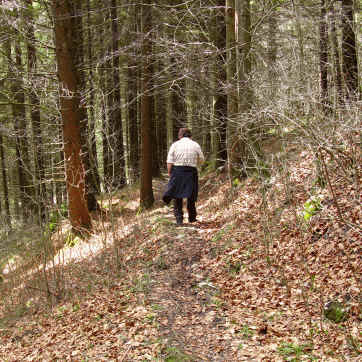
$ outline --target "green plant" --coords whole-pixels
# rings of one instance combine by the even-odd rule
[[[131,289],[132,294],[133,293],[137,293],[137,292],[141,293],[145,293],[148,292],[151,284],[151,279],[149,275],[150,274],[144,274],[143,276],[135,280],[134,285]]]
[[[281,346],[277,349],[279,354],[285,357],[293,356],[296,358],[291,360],[294,361],[298,361],[301,356],[306,354],[306,352],[311,350],[312,349],[312,345],[308,344],[301,344],[301,345],[290,343],[283,342]]]
[[[361,351],[361,344],[358,339],[359,338],[354,337],[351,335],[350,334],[347,338],[347,342],[350,347],[359,355],[361,354],[360,349]]]
[[[177,347],[167,347],[165,351],[165,357],[164,361],[167,362],[178,362],[191,361],[191,358],[184,353],[180,351]]]
[[[164,308],[163,307],[157,304],[154,304],[151,306],[152,310],[156,311],[160,311]]]
[[[148,321],[150,323],[151,323],[156,319],[156,315],[152,313],[148,313],[150,314],[147,314],[145,318],[147,322]]]
[[[344,322],[348,317],[348,311],[340,302],[336,301],[332,301],[328,303],[327,303],[324,309],[324,314],[326,318],[336,323]]]
[[[57,311],[56,315],[56,319],[57,318],[59,319],[63,317],[64,313],[65,312],[67,311],[67,307],[65,306],[60,306]]]
[[[73,247],[81,242],[81,238],[79,236],[75,235],[71,232],[69,232],[66,238],[65,243],[68,247]]]
[[[217,232],[216,233],[211,240],[212,242],[216,242],[222,239],[226,233],[230,231],[233,228],[231,227],[233,226],[229,225],[222,229],[221,229]]]
[[[243,338],[248,339],[252,337],[254,333],[253,330],[252,331],[248,325],[244,325],[240,331],[240,335],[241,334]]]
[[[236,261],[234,262],[233,260],[229,260],[227,263],[227,269],[229,273],[234,274],[239,274],[240,270],[241,270],[242,264],[240,261]]]
[[[212,298],[212,302],[216,307],[217,308],[221,308],[224,304],[224,300],[223,302],[220,298],[214,297]]]
[[[321,198],[317,196],[317,197],[312,196],[312,197],[305,202],[303,206],[304,206],[303,213],[303,217],[306,222],[308,222],[312,216],[316,214],[318,212],[323,208],[321,204]]]
[[[154,263],[157,268],[157,269],[161,270],[165,270],[169,267],[165,260],[165,259],[162,255],[160,256],[156,259]]]

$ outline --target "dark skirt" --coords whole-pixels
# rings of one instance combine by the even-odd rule
[[[173,166],[171,172],[171,176],[169,181],[165,192],[162,199],[168,205],[172,199],[181,198],[188,198],[196,202],[198,195],[198,175],[197,168],[188,166]]]

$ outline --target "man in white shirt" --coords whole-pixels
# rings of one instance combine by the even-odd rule
[[[174,212],[177,224],[182,226],[183,220],[183,198],[187,198],[187,206],[189,222],[195,222],[197,217],[195,202],[197,201],[198,189],[198,178],[197,165],[204,161],[204,157],[200,145],[191,139],[191,131],[186,128],[180,128],[178,135],[179,140],[172,144],[168,153],[167,162],[168,175],[170,176],[166,191],[163,197],[164,202],[168,204],[174,198]]]

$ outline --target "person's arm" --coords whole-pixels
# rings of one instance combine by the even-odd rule
[[[168,175],[171,176],[171,174],[173,163],[167,163],[167,165]]]
[[[199,145],[198,152],[199,150],[198,155],[198,164],[202,164],[205,160],[203,153],[200,146]]]
[[[168,153],[167,160],[166,159],[167,165],[167,167],[168,175],[171,176],[171,173],[172,167],[174,163],[174,144],[172,144]]]

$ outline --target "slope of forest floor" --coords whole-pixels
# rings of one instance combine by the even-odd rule
[[[208,174],[201,178],[198,223],[176,227],[171,209],[160,202],[164,181],[157,182],[156,206],[147,213],[137,214],[136,191],[130,190],[113,198],[105,215],[94,219],[95,234],[87,240],[60,250],[54,258],[54,265],[28,270],[21,284],[15,285],[5,278],[1,288],[3,299],[0,305],[0,361],[271,361],[358,361],[361,352],[360,267],[360,224],[361,208],[355,184],[336,177],[330,181],[333,192],[327,187],[319,190],[320,206],[314,216],[306,221],[300,216],[314,186],[315,174],[312,155],[305,152],[289,166],[290,181],[286,189],[281,175],[273,175],[267,185],[256,178],[236,182],[232,188],[224,175]],[[338,324],[326,319],[324,313],[325,303],[339,300],[348,311],[348,318]]]

